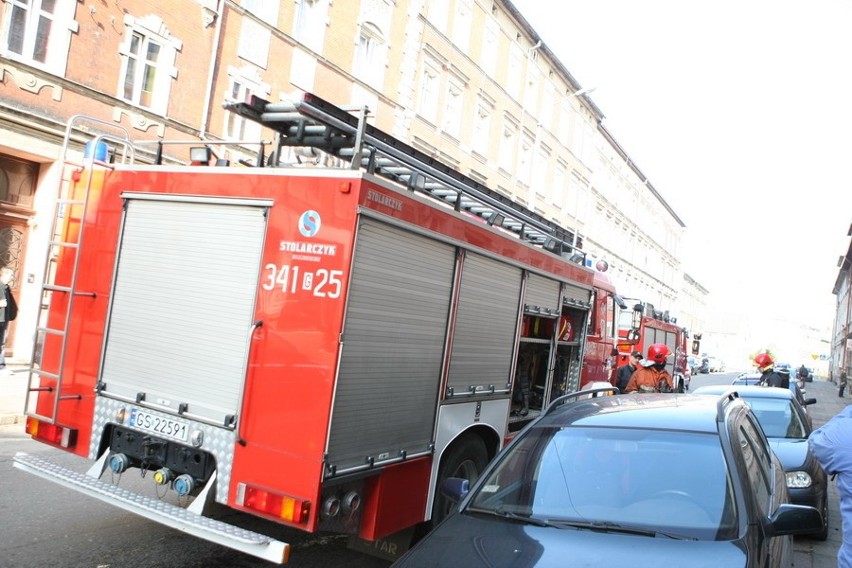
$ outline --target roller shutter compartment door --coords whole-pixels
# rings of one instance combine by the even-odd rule
[[[480,255],[467,253],[463,266],[458,307],[454,328],[453,342],[448,381],[448,386],[454,396],[489,390],[492,384],[496,390],[508,392],[508,388],[518,317],[522,273],[520,269]]]
[[[363,466],[369,457],[376,462],[429,451],[432,441],[456,255],[455,247],[372,220],[363,220],[357,236],[343,337],[343,345],[335,395],[328,449],[328,464],[339,472]]]
[[[266,226],[266,202],[214,200],[131,198],[127,200],[106,340],[102,377],[106,395],[113,394],[134,399],[142,392],[147,402],[178,411],[182,404],[189,413],[219,424],[236,415],[246,367],[249,334],[252,328],[259,269]]]
[[[559,299],[560,301],[560,282],[556,280],[550,279],[531,272],[528,276],[524,302],[526,311],[537,314],[544,314],[554,316],[558,316],[560,312]]]
[[[574,285],[565,283],[563,286],[564,301],[571,304],[579,302],[582,305],[586,306],[590,305],[591,299],[591,290]]]

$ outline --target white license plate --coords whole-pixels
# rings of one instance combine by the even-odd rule
[[[183,441],[186,441],[188,437],[188,426],[186,423],[154,415],[138,408],[131,409],[129,425],[149,432]]]

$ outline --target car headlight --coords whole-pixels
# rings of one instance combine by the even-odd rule
[[[786,483],[788,488],[803,488],[810,487],[812,483],[811,475],[804,471],[786,472]]]

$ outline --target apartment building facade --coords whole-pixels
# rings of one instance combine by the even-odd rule
[[[848,376],[852,376],[852,242],[838,261],[838,274],[832,291],[836,297],[836,310],[831,339],[831,354],[830,371],[832,378],[837,379],[841,370],[846,370]],[[850,226],[847,236],[852,236],[852,224]]]
[[[107,0],[89,3],[49,0],[8,0],[0,5],[0,262],[12,268],[22,313],[12,330],[9,347],[16,359],[28,358],[54,207],[66,171],[60,157],[66,123],[78,114],[97,118],[94,129],[113,129],[135,140],[155,141],[202,140],[210,143],[220,157],[252,166],[258,146],[247,141],[270,140],[273,134],[222,109],[223,102],[253,95],[276,101],[310,91],[340,106],[368,107],[375,125],[575,232],[574,245],[607,262],[620,291],[676,313],[688,308],[696,330],[704,316],[694,308],[708,292],[683,273],[679,257],[685,225],[602,123],[603,112],[509,0],[283,0]],[[284,152],[278,166],[303,165],[313,157]],[[189,159],[166,146],[167,160],[186,164]],[[243,146],[216,146],[221,141],[246,141]],[[72,149],[78,157],[82,149],[72,136]]]

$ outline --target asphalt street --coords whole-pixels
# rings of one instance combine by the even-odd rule
[[[803,537],[797,537],[794,542],[796,568],[833,568],[837,566],[836,554],[842,540],[842,535],[836,486],[832,480],[829,487],[830,530],[828,539],[822,542]],[[28,377],[28,368],[14,364],[0,370],[0,428],[6,431],[24,431],[24,408]],[[806,398],[817,398],[817,403],[809,406],[809,411],[813,419],[814,427],[819,427],[845,407],[852,399],[849,393],[843,398],[838,397],[836,385],[818,377],[815,381],[806,385]],[[693,378],[692,387],[730,382],[736,374],[732,373],[700,375]]]

